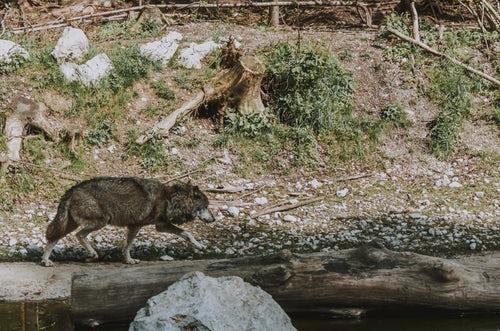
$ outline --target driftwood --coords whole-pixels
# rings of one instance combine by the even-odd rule
[[[17,162],[21,160],[21,156],[22,142],[28,125],[32,127],[40,129],[50,140],[58,142],[61,129],[61,125],[58,123],[49,119],[46,115],[46,110],[43,104],[39,104],[30,99],[22,96],[15,97],[11,104],[12,113],[7,116],[3,130],[6,140],[7,151],[4,155],[0,155],[0,159],[5,165],[11,162]]]
[[[500,81],[493,77],[487,74],[469,66],[453,58],[446,54],[440,52],[432,48],[426,44],[420,41],[418,41],[396,30],[391,28],[387,28],[387,31],[408,42],[412,43],[437,56],[445,58],[451,62],[462,67],[467,70],[497,85],[500,85]]]
[[[314,197],[316,198],[312,198],[297,202],[292,204],[288,203],[281,203],[271,207],[262,210],[257,212],[256,213],[251,215],[251,218],[255,218],[272,213],[277,212],[286,211],[294,209],[323,200],[325,198],[323,197]]]
[[[171,128],[174,126],[178,119],[196,110],[202,106],[215,101],[224,106],[237,108],[241,113],[262,112],[265,110],[261,97],[261,83],[264,75],[265,69],[264,65],[254,56],[242,56],[232,68],[224,69],[215,76],[211,84],[206,85],[203,90],[184,103],[175,111],[155,124],[149,132],[139,137],[136,141],[138,144],[142,144],[149,140],[154,135],[166,136]]]
[[[488,256],[477,255],[459,259],[446,259],[410,253],[393,252],[374,243],[357,249],[306,254],[291,254],[288,250],[274,255],[237,258],[233,259],[159,262],[137,266],[125,266],[111,270],[97,270],[73,275],[71,305],[74,319],[79,322],[94,320],[100,322],[123,321],[132,319],[149,298],[161,292],[188,272],[200,271],[211,276],[237,276],[266,290],[287,312],[308,311],[328,311],[335,308],[386,309],[407,309],[412,311],[417,308],[469,311],[500,312],[500,252],[495,252]]]

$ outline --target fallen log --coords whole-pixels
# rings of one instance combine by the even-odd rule
[[[171,128],[175,125],[179,118],[199,109],[202,106],[214,102],[216,102],[224,107],[234,107],[243,114],[247,114],[253,112],[264,112],[265,110],[261,97],[261,85],[265,70],[264,66],[255,56],[241,56],[235,64],[230,68],[224,69],[215,76],[211,83],[204,86],[203,90],[199,92],[185,102],[176,110],[155,124],[149,132],[137,138],[136,143],[143,144],[155,135],[166,136]]]
[[[287,251],[272,255],[215,260],[181,261],[161,262],[139,266],[125,266],[108,270],[98,270],[75,274],[72,279],[71,304],[73,317],[78,323],[122,321],[130,320],[149,298],[163,291],[187,272],[200,271],[211,276],[237,276],[266,290],[286,311],[329,310],[337,308],[382,309],[405,309],[426,308],[462,311],[500,312],[500,252],[494,252],[487,256],[478,255],[456,259],[446,259],[410,253],[403,253],[391,251],[375,243],[355,249],[307,254],[293,254]]]

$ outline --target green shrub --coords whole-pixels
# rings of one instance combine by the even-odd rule
[[[406,128],[411,126],[411,122],[408,118],[407,114],[402,106],[398,104],[391,104],[381,110],[380,116],[383,121],[388,123],[392,123],[398,127],[402,128]]]
[[[142,167],[149,171],[154,172],[158,171],[163,168],[167,165],[167,156],[165,152],[165,146],[162,137],[154,136],[145,143],[141,144],[135,143],[138,137],[138,133],[134,130],[130,130],[128,133],[128,137],[126,147],[126,153],[137,157],[140,159],[140,163]]]
[[[471,81],[467,78],[467,74],[462,68],[443,62],[441,66],[437,67],[432,73],[432,96],[440,108],[440,112],[431,124],[431,148],[434,154],[442,158],[449,156],[454,150],[464,119],[469,115],[472,105],[472,97],[471,92],[472,88]]]
[[[254,138],[263,134],[270,133],[273,125],[272,121],[273,117],[266,112],[262,113],[256,113],[242,114],[238,111],[233,109],[228,109],[224,121],[224,130],[226,133],[238,135],[250,138]]]
[[[277,44],[266,57],[268,71],[267,88],[270,95],[273,108],[282,122],[296,127],[309,128],[318,133],[324,131],[334,129],[340,117],[351,112],[351,105],[354,86],[352,75],[342,67],[335,57],[325,49],[317,47],[305,46],[299,48],[286,43]]]
[[[118,91],[120,88],[124,88],[132,86],[134,82],[141,78],[146,77],[153,68],[159,69],[161,67],[159,63],[152,61],[141,56],[138,46],[128,46],[130,47],[121,48],[111,55],[111,59],[113,64],[113,68],[108,78],[109,80],[110,86],[114,91]]]
[[[152,84],[152,86],[154,90],[156,95],[160,98],[167,100],[174,100],[176,97],[174,91],[167,85],[165,81],[157,81]]]
[[[115,126],[112,122],[108,120],[103,120],[105,121],[100,122],[97,127],[90,131],[86,138],[87,142],[92,145],[100,146],[106,143],[112,139],[115,131]]]

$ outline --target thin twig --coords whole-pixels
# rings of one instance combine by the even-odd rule
[[[369,177],[373,175],[373,173],[367,173],[365,174],[361,174],[345,177],[335,179],[334,182],[338,182],[354,180],[364,178]]]
[[[324,196],[320,197],[316,197],[309,199],[303,200],[297,203],[293,204],[289,204],[283,205],[283,203],[277,204],[271,207],[262,210],[250,216],[252,218],[256,218],[271,213],[285,211],[298,208],[299,207],[310,204],[320,201],[324,199]]]
[[[460,66],[473,73],[478,75],[491,82],[497,85],[500,85],[500,81],[493,77],[485,73],[475,69],[449,56],[434,49],[429,46],[410,37],[405,35],[397,30],[391,28],[387,28],[388,31],[393,34],[406,41],[414,44],[435,55],[446,58],[453,63]]]

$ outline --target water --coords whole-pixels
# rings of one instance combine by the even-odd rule
[[[311,318],[298,317],[293,319],[293,323],[299,331],[326,331],[331,330],[354,331],[486,331],[500,331],[500,314],[484,315],[432,315],[424,314],[405,315],[397,314],[373,314],[364,319],[354,320],[334,320],[315,317]],[[91,328],[83,326],[75,326],[71,320],[70,313],[66,302],[24,303],[0,303],[0,331],[39,331],[43,330],[56,331],[123,331],[128,330],[128,324],[105,325],[95,328]]]

